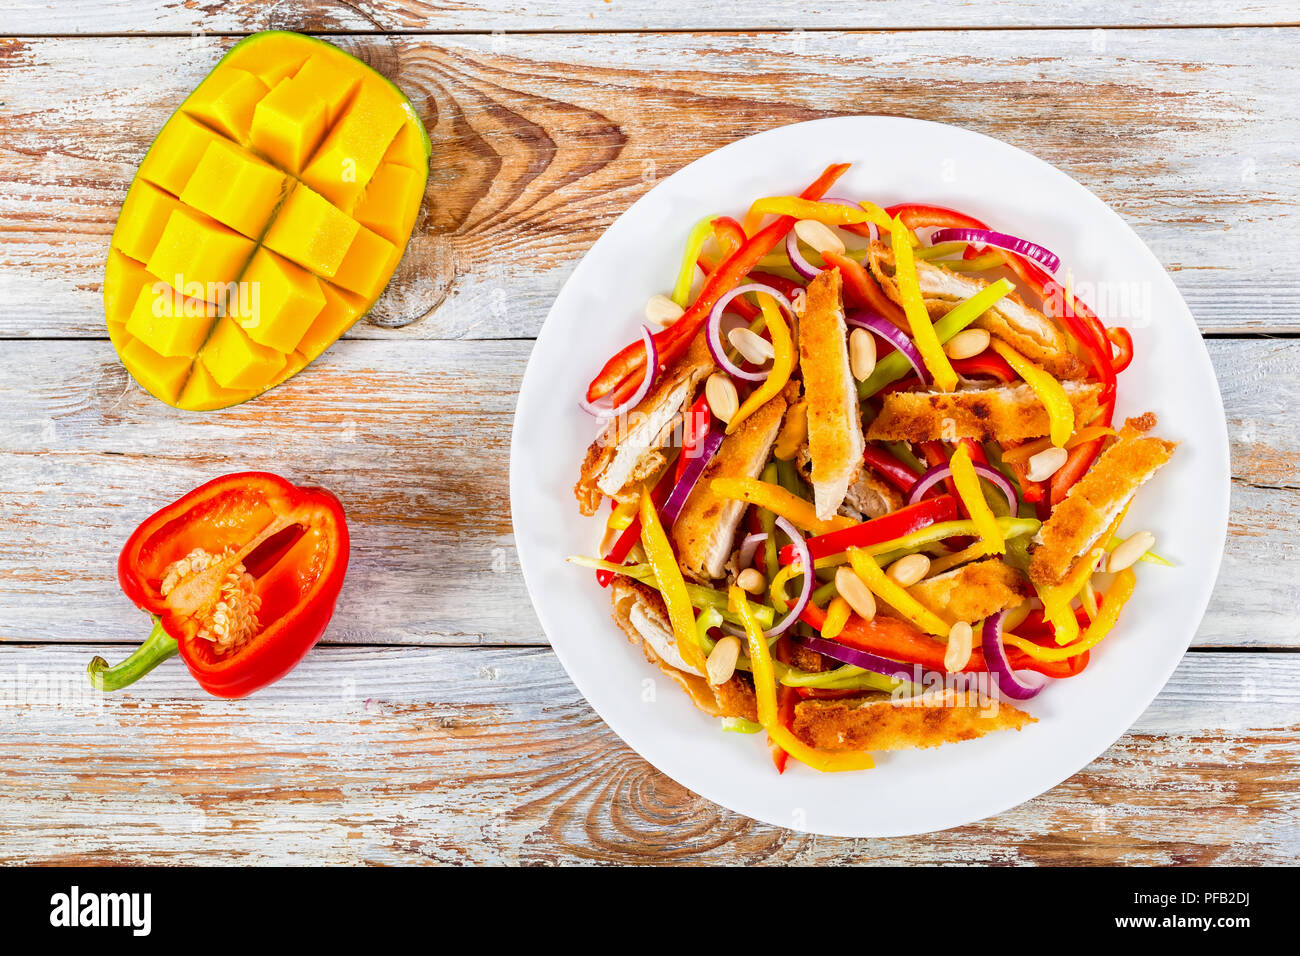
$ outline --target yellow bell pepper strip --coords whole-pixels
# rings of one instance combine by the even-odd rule
[[[946,637],[950,628],[945,622],[915,599],[901,586],[887,576],[872,556],[862,549],[850,547],[848,554],[852,568],[877,598],[889,605],[905,618],[922,630],[937,637]]]
[[[978,475],[975,471],[967,444],[961,443],[950,457],[949,465],[957,492],[978,533],[986,555],[1005,554],[1006,544],[1001,528],[984,495]]]
[[[844,598],[837,596],[829,603],[825,622],[821,630],[821,635],[828,639],[835,639],[842,631],[852,611],[850,606]]]
[[[978,541],[961,551],[931,559],[931,575],[940,574],[964,564],[985,556],[984,545],[982,541]]]
[[[1078,562],[1062,582],[1054,586],[1035,588],[1043,606],[1043,614],[1055,630],[1055,640],[1058,645],[1068,644],[1076,639],[1079,633],[1078,623],[1071,606],[1072,601],[1078,596],[1092,575],[1106,544],[1114,535],[1127,514],[1128,508],[1127,504],[1103,534],[1099,536],[1098,541]]]
[[[817,517],[812,504],[775,485],[757,479],[745,478],[718,478],[711,481],[710,488],[714,494],[727,498],[753,504],[786,518],[802,531],[817,535],[854,526],[859,522],[844,516],[837,516],[827,521],[823,521]]]
[[[639,502],[630,500],[618,504],[613,508],[607,522],[607,529],[623,531],[631,525],[637,514],[639,507]]]
[[[757,297],[775,352],[773,363],[767,378],[751,393],[733,416],[726,428],[726,435],[732,434],[744,420],[769,400],[778,395],[789,381],[795,366],[795,352],[789,326],[782,315],[780,308],[771,296],[759,293]]]
[[[938,390],[948,392],[955,390],[958,378],[942,346],[923,301],[911,246],[906,240],[907,230],[900,221],[896,220],[891,233],[891,243],[895,260],[895,279],[913,340]]]
[[[1074,433],[1075,427],[1074,410],[1064,389],[1054,377],[1009,346],[995,338],[991,343],[992,348],[1002,357],[1031,388],[1045,407],[1049,418],[1049,437],[1053,445],[1064,447]]]
[[[1095,617],[1081,640],[1058,648],[1045,647],[1011,634],[1004,634],[1003,640],[1038,661],[1051,662],[1067,660],[1093,648],[1107,635],[1116,623],[1121,610],[1132,594],[1136,583],[1136,576],[1130,568],[1116,574],[1113,585],[1106,593]]]
[[[705,673],[705,661],[699,645],[695,627],[695,615],[685,582],[668,538],[648,490],[643,489],[640,501],[640,516],[642,531],[642,544],[666,606],[678,649],[684,661],[700,673]]]
[[[869,769],[875,765],[868,753],[831,753],[817,750],[805,744],[781,723],[778,717],[775,673],[770,651],[744,591],[733,584],[729,591],[731,609],[744,620],[752,675],[755,689],[759,722],[767,732],[770,740],[791,756],[814,769],[829,772]]]
[[[696,223],[689,232],[679,273],[671,297],[676,304],[684,308],[688,305],[688,299],[699,257],[703,245],[712,234],[712,223],[715,216],[708,216]]]
[[[801,400],[790,407],[773,446],[773,456],[780,461],[789,461],[795,458],[799,448],[807,438],[808,432],[806,406]]]
[[[998,301],[1014,290],[1014,286],[1010,280],[1003,278],[982,289],[973,296],[957,305],[945,315],[933,323],[933,329],[940,343],[946,342],[969,325]],[[879,360],[872,374],[859,385],[859,397],[863,399],[870,397],[881,389],[911,372],[911,366],[901,354],[892,352]]]
[[[791,578],[803,574],[804,570],[801,565],[789,565],[780,569],[774,576],[769,586],[769,597],[774,608],[779,612],[783,614],[789,610],[789,605],[786,586]]]

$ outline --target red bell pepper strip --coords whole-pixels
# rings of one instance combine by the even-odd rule
[[[979,220],[947,207],[929,204],[908,203],[888,207],[885,211],[890,217],[898,217],[909,228],[913,230],[927,227],[988,229],[987,225]]]
[[[887,451],[869,443],[864,450],[864,462],[906,495],[921,476],[909,466]]]
[[[805,285],[783,276],[761,271],[752,271],[748,277],[752,281],[769,286],[782,294],[793,303],[796,296],[807,291]],[[744,297],[738,297],[734,302]]]
[[[1077,446],[1070,451],[1065,462],[1050,478],[1050,501],[1053,507],[1064,499],[1069,490],[1088,470],[1101,451],[1106,438],[1099,438]]]
[[[98,656],[88,666],[88,676],[95,688],[109,692],[127,686],[178,652],[201,687],[218,698],[241,698],[279,679],[295,666],[322,635],[332,615],[349,561],[349,537],[342,505],[334,495],[320,488],[298,487],[271,473],[246,472],[213,479],[147,518],[126,541],[117,563],[120,586],[131,601],[156,617],[152,636],[122,663],[111,667]]]
[[[783,685],[777,685],[777,719],[787,730],[792,729],[795,705],[799,699],[794,688]],[[783,774],[788,762],[788,753],[769,736],[768,745],[775,768],[779,774]],[[775,659],[786,665],[790,665],[790,652],[788,639],[780,638],[772,650]]]
[[[1008,464],[1020,485],[1021,497],[1024,501],[1033,504],[1045,501],[1047,497],[1047,488],[1043,482],[1033,481],[1028,478],[1028,462],[1009,462]]]
[[[641,540],[641,522],[638,516],[625,528],[616,540],[608,553],[604,555],[604,561],[616,564],[623,564],[634,545]],[[651,499],[657,509],[661,508],[675,482],[664,481],[662,477],[651,491]],[[607,587],[615,576],[614,572],[600,568],[596,573],[597,580],[601,587]]]
[[[688,349],[690,343],[707,320],[712,308],[721,297],[738,286],[749,273],[785,236],[794,225],[794,217],[782,216],[752,235],[709,276],[699,296],[680,319],[654,336],[661,366],[667,366]],[[627,346],[608,361],[588,387],[587,396],[588,402],[594,402],[614,393],[615,401],[630,395],[641,382],[647,356],[644,344],[638,341]],[[800,195],[804,199],[819,199],[848,168],[848,164],[833,164]]]
[[[761,310],[747,300],[744,295],[733,298],[728,304],[724,311],[734,313],[751,322],[759,315]],[[718,263],[706,255],[700,255],[697,260],[697,264],[706,277],[715,272],[718,267]]]
[[[1114,359],[1113,364],[1116,375],[1120,374],[1128,368],[1134,358],[1134,346],[1132,336],[1127,329],[1117,326],[1106,329],[1106,336],[1118,350],[1118,354]]]
[[[735,252],[744,242],[746,237],[743,227],[733,218],[729,216],[719,216],[712,221],[714,237],[725,256]]]
[[[887,296],[863,266],[854,259],[827,249],[821,254],[826,263],[839,271],[842,279],[845,301],[852,308],[865,308],[883,316],[900,329],[910,334],[910,328],[903,310]]]
[[[839,554],[851,547],[868,547],[897,539],[939,522],[957,520],[958,514],[956,500],[952,495],[940,495],[897,510],[850,527],[807,539],[806,543],[813,559]],[[797,553],[792,546],[787,545],[780,553],[780,564],[787,565],[795,560]]]
[[[1016,379],[1017,375],[1007,362],[1000,356],[990,351],[968,358],[951,360],[951,365],[958,374],[968,377],[975,376],[985,376],[994,378],[1004,383],[1008,383]]]

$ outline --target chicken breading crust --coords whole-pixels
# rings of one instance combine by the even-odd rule
[[[959,621],[975,623],[1001,610],[1020,604],[1024,600],[1026,587],[1020,574],[998,558],[988,557],[968,564],[924,580],[908,588],[908,592],[924,606],[949,624]]]
[[[908,441],[951,440],[962,438],[1007,441],[1044,437],[1050,433],[1050,422],[1046,408],[1028,384],[964,389],[953,392],[894,392],[884,396],[880,413],[867,429],[868,440]],[[1074,410],[1076,421],[1087,421],[1095,413],[1101,388],[1098,383],[1061,382]]]
[[[1003,701],[992,701],[975,691],[960,691],[947,689],[900,701],[878,697],[838,700],[804,700],[795,705],[793,732],[805,744],[824,751],[887,751],[931,747],[974,739],[999,730],[1018,729],[1036,719]]]

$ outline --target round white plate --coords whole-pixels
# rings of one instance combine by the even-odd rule
[[[757,134],[709,154],[665,180],[632,206],[593,246],[561,290],[536,344],[521,387],[512,440],[511,495],[515,535],[525,581],[543,626],[564,667],[595,710],[641,756],[684,786],[734,811],[779,826],[830,835],[881,838],[964,825],[1027,801],[1078,772],[1127,731],[1168,680],[1199,625],[1217,574],[1227,529],[1229,457],[1223,408],[1209,357],[1186,305],[1156,259],[1127,224],[1088,190],[1045,162],[1002,142],[960,128],[902,118],[848,117],[812,121]],[[611,620],[608,592],[597,585],[592,572],[566,563],[565,556],[597,552],[603,517],[581,518],[572,491],[584,453],[598,428],[577,406],[586,385],[608,357],[637,336],[645,301],[673,284],[688,228],[706,214],[742,214],[756,197],[797,193],[831,162],[854,162],[831,193],[880,203],[930,202],[962,209],[1003,231],[1031,238],[1056,252],[1073,274],[1076,291],[1109,323],[1132,329],[1137,359],[1121,377],[1117,418],[1153,409],[1159,416],[1158,434],[1182,443],[1171,464],[1142,490],[1126,522],[1125,533],[1149,528],[1176,569],[1141,563],[1137,593],[1083,675],[1056,683],[1024,707],[1038,720],[1027,728],[930,750],[880,754],[872,771],[822,775],[792,761],[784,775],[775,774],[762,736],[725,733],[643,658]]]

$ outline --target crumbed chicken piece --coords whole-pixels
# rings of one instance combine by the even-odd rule
[[[792,382],[783,393],[769,400],[746,419],[735,432],[725,438],[693,489],[671,530],[671,536],[679,563],[685,573],[698,580],[707,582],[723,577],[732,550],[737,528],[747,504],[714,494],[710,487],[713,480],[720,478],[757,478],[768,460],[790,398],[798,387]]]
[[[948,689],[898,701],[877,695],[839,700],[804,700],[795,705],[793,733],[807,745],[826,751],[889,751],[932,747],[978,738],[995,731],[1020,728],[1036,721],[1033,717],[1001,700],[993,700],[973,690],[963,691]]]
[[[986,330],[1058,378],[1075,379],[1084,377],[1088,367],[1070,350],[1066,334],[1051,318],[1025,304],[1016,293],[1010,293],[973,322],[973,326]],[[918,259],[915,263],[923,300],[933,320],[944,315],[958,303],[975,295],[989,284],[983,279],[955,272],[938,263]],[[873,242],[868,253],[868,267],[887,295],[901,305],[901,298],[894,277],[894,260],[891,248],[883,242]]]
[[[954,392],[895,392],[883,396],[881,411],[866,431],[868,440],[954,440],[959,438],[990,439],[1001,441],[1024,440],[1049,435],[1050,423],[1046,408],[1029,385],[1022,383],[988,388],[960,389]],[[1061,383],[1074,409],[1076,421],[1088,421],[1095,412],[1101,389],[1100,384],[1066,381]]]
[[[1024,600],[1025,584],[1019,573],[998,558],[990,557],[973,562],[924,580],[908,588],[909,594],[950,625],[958,621],[974,623],[1007,608],[1018,605]]]
[[[753,687],[747,678],[738,672],[722,685],[711,686],[705,677],[685,663],[677,649],[665,606],[658,590],[624,577],[616,577],[610,586],[614,620],[633,644],[639,646],[646,658],[683,689],[698,708],[713,716],[736,716],[757,721],[756,700]]]
[[[625,415],[610,422],[588,449],[575,490],[581,512],[586,515],[594,514],[605,494],[622,500],[631,494],[637,484],[659,472],[668,461],[667,445],[681,425],[684,412],[692,402],[699,385],[715,366],[702,331],[692,342],[687,352],[662,372],[643,400]]]
[[[805,311],[799,322],[799,353],[808,425],[808,445],[811,461],[815,510],[820,519],[827,520],[835,516],[850,486],[861,470],[864,443],[856,385],[850,369],[846,327],[841,296],[841,278],[838,270],[822,271],[808,286]]]
[[[1100,537],[1133,497],[1139,488],[1170,460],[1177,443],[1145,435],[1156,423],[1155,415],[1149,412],[1140,417],[1129,419],[1121,430],[1119,438],[1099,456],[1095,463],[1056,506],[1035,537],[1029,567],[1030,578],[1040,586],[1050,586],[1061,582],[1070,572],[1077,561],[1094,547]]]

